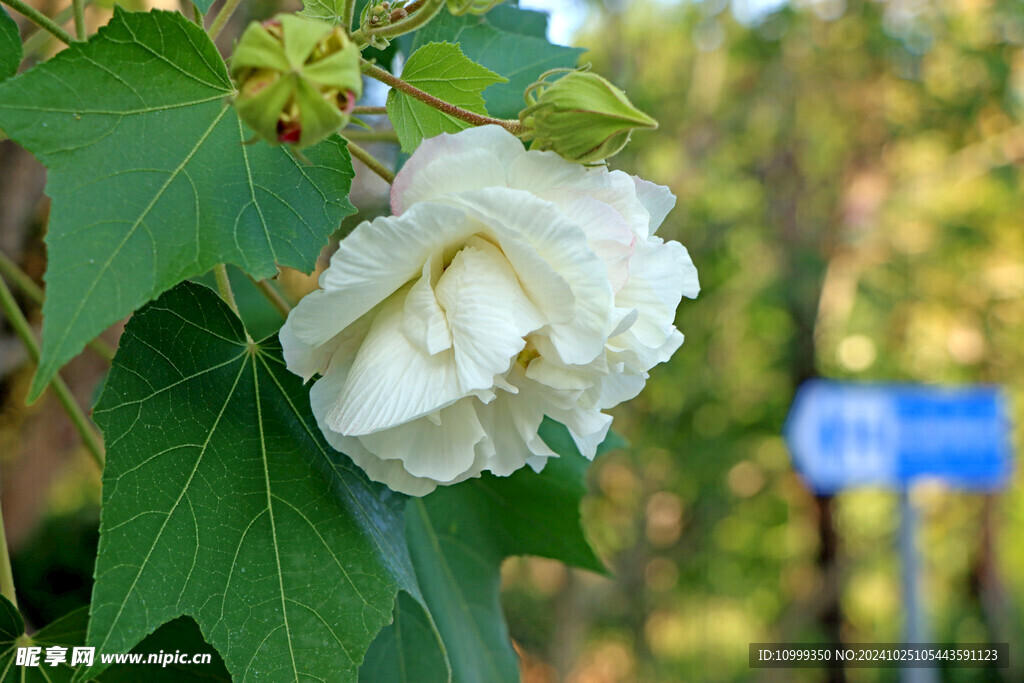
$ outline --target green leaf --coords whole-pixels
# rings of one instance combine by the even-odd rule
[[[297,13],[304,16],[323,20],[335,25],[339,25],[344,23],[344,18],[342,14],[342,7],[345,3],[341,0],[303,0],[303,10]],[[357,10],[355,17],[358,18],[359,14]]]
[[[496,29],[510,33],[546,39],[548,24],[548,14],[538,11],[521,9],[507,4],[502,4],[489,11],[486,15],[486,21]]]
[[[526,468],[504,478],[487,474],[455,486],[441,488],[421,499],[410,499],[406,512],[406,533],[410,551],[424,598],[444,641],[453,672],[453,682],[488,681],[513,683],[519,680],[518,659],[511,645],[500,603],[500,563],[508,555],[531,554],[559,559],[573,565],[605,573],[603,566],[593,554],[579,524],[579,505],[585,492],[583,474],[589,463],[577,450],[564,427],[548,420],[542,425],[542,437],[561,457],[550,459],[540,475]],[[411,634],[402,640],[404,650],[416,652],[428,645],[422,640],[414,640]]]
[[[504,78],[475,63],[464,55],[458,46],[445,42],[425,44],[411,55],[402,72],[402,79],[412,85],[451,104],[474,113],[486,115],[487,111],[481,92],[491,84],[505,82]],[[394,89],[387,94],[387,110],[404,152],[412,152],[423,138],[432,137],[442,133],[455,133],[472,125]]]
[[[16,23],[2,7],[0,7],[0,83],[16,73],[23,56],[22,46],[19,29]]]
[[[76,43],[42,65],[0,85],[0,128],[36,155],[49,169],[47,191],[53,202],[47,237],[49,259],[41,363],[29,395],[36,398],[58,369],[99,332],[185,278],[204,273],[220,262],[234,263],[258,279],[276,274],[275,263],[309,271],[342,217],[355,212],[347,198],[353,173],[345,145],[336,137],[306,151],[310,165],[296,160],[284,148],[242,144],[249,137],[226,99],[234,90],[218,51],[202,29],[175,12],[128,13],[115,6],[115,17],[86,43]]]
[[[154,628],[183,614],[194,618],[235,679],[291,680],[309,678],[352,681],[375,634],[390,620],[396,593],[401,589],[419,596],[403,537],[402,497],[366,480],[359,470],[325,443],[309,409],[308,390],[285,367],[276,339],[253,344],[232,312],[209,288],[187,281],[138,312],[128,323],[103,394],[93,413],[109,447],[103,477],[103,508],[88,642],[102,652],[126,652]]]
[[[445,647],[433,621],[422,605],[411,595],[403,591],[396,602],[393,623],[383,629],[370,647],[360,673],[360,681],[367,683],[412,683],[420,681],[440,682],[451,680],[451,672]]]
[[[202,633],[194,620],[187,617],[181,617],[163,625],[144,639],[131,650],[131,654],[141,654],[145,659],[151,654],[173,653],[177,652],[186,653],[190,656],[209,653],[212,660],[207,664],[185,664],[149,665],[145,670],[146,683],[186,683],[190,681],[203,682],[217,681],[230,682],[231,678],[219,653],[203,639]],[[139,679],[139,664],[113,664],[96,678],[103,683],[136,683]]]
[[[555,45],[535,35],[538,27],[536,18],[530,13],[508,7],[497,22],[501,28],[490,21],[489,16],[478,17],[471,15],[456,17],[443,13],[416,34],[415,47],[443,39],[459,43],[462,51],[468,58],[506,78],[508,83],[491,85],[484,93],[487,109],[491,116],[502,118],[516,118],[525,105],[523,92],[543,72],[553,68],[574,67],[585,50]]]
[[[37,632],[30,638],[24,635],[24,621],[17,609],[4,597],[0,596],[0,681],[7,683],[21,682],[44,683],[70,681],[75,671],[70,665],[72,647],[83,645],[88,614],[87,608],[78,609],[56,620]],[[16,661],[17,647],[41,647],[38,666],[33,667],[17,666]],[[52,666],[45,663],[46,648],[53,646],[67,648],[64,663]]]

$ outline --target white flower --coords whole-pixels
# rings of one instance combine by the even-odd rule
[[[668,189],[616,171],[579,166],[549,152],[525,151],[519,140],[498,126],[486,126],[425,140],[397,175],[390,198],[394,215],[363,223],[343,240],[320,279],[320,289],[302,299],[279,334],[289,369],[307,380],[321,374],[311,390],[312,409],[328,442],[351,457],[371,478],[407,494],[420,495],[489,471],[504,477],[528,464],[539,471],[554,454],[537,434],[545,414],[567,426],[583,455],[593,457],[612,420],[601,411],[639,394],[652,366],[667,360],[684,340],[672,322],[681,296],[695,297],[699,289],[696,271],[684,246],[653,235],[676,201]]]

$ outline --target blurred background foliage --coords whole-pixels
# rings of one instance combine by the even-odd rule
[[[534,680],[617,681],[729,681],[756,678],[747,666],[747,642],[899,641],[902,623],[895,495],[869,489],[816,500],[793,472],[780,431],[796,387],[810,376],[937,383],[999,382],[1019,405],[1024,369],[1024,124],[1024,5],[1018,0],[814,0],[784,3],[705,1],[694,3],[624,2],[593,5],[575,43],[587,47],[594,68],[624,87],[635,103],[662,123],[657,133],[640,134],[611,165],[671,186],[680,201],[660,233],[688,245],[700,273],[703,291],[695,302],[683,301],[677,321],[687,341],[668,365],[654,370],[645,393],[616,412],[616,427],[633,445],[595,463],[585,516],[593,540],[616,573],[611,582],[531,560],[511,563],[506,572],[511,630],[537,662]],[[937,642],[1024,641],[1024,499],[1019,475],[1009,491],[991,498],[926,487],[914,495],[922,510],[924,560],[931,635]],[[1011,671],[946,670],[942,680],[1023,680],[1019,656]],[[760,676],[765,680],[817,680],[842,674],[808,670]],[[852,669],[848,680],[897,680],[896,671]]]
[[[902,627],[895,495],[881,490],[850,491],[830,499],[813,497],[793,471],[780,431],[797,385],[813,376],[937,383],[996,382],[1007,387],[1020,424],[1024,370],[1024,123],[1024,3],[1015,0],[706,0],[699,2],[581,1],[567,4],[578,28],[572,42],[591,50],[584,58],[662,123],[657,133],[641,133],[611,165],[672,187],[680,202],[660,232],[687,245],[701,274],[702,294],[681,306],[678,321],[687,341],[668,365],[656,368],[644,394],[616,411],[616,428],[632,445],[603,457],[592,467],[584,515],[590,538],[615,574],[605,578],[532,557],[508,560],[503,571],[505,609],[530,682],[898,680],[894,670],[752,672],[747,666],[748,642],[898,641]],[[26,409],[21,402],[31,372],[5,336],[0,420],[5,510],[22,601],[37,626],[88,599],[99,483],[49,400]],[[1024,493],[1020,475],[997,497],[966,494],[926,485],[913,494],[922,511],[925,588],[932,639],[946,642],[1009,641],[1015,661],[1010,671],[947,670],[942,681],[1024,680]],[[1,244],[34,276],[42,274],[45,210],[39,169],[7,143],[0,157]],[[103,367],[85,356],[65,371],[83,403],[89,404]],[[355,202],[379,212],[381,183],[364,175]],[[299,292],[310,283],[290,273],[285,284]],[[273,1],[252,6],[253,17],[271,14]],[[91,18],[105,21],[97,2]]]

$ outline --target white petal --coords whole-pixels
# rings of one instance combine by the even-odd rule
[[[595,407],[602,410],[611,408],[624,401],[632,399],[640,393],[646,384],[646,373],[641,375],[623,372],[603,376],[600,386],[600,392],[594,402]]]
[[[293,332],[293,322],[297,308],[292,311],[279,333],[279,337],[287,367],[292,372],[307,381],[315,374],[326,374],[329,365],[345,358],[351,363],[368,330],[373,317],[372,313],[362,317],[326,342],[319,345],[310,345],[299,339]]]
[[[591,387],[594,383],[596,378],[595,373],[585,371],[579,366],[565,366],[555,360],[542,356],[532,360],[526,368],[526,377],[547,387],[560,391],[582,391]]]
[[[405,301],[403,313],[402,330],[410,341],[419,349],[431,355],[452,347],[452,335],[445,312],[438,303],[434,289],[442,271],[441,252],[435,252],[424,264],[421,277],[412,287]]]
[[[519,395],[501,394],[494,403],[487,406],[476,406],[477,413],[488,434],[490,456],[487,466],[488,470],[499,476],[507,476],[520,468],[533,457],[548,457],[556,455],[537,434],[545,413],[546,399],[544,392],[521,376],[515,378],[520,390]]]
[[[424,496],[433,491],[439,483],[429,478],[416,477],[405,470],[402,460],[383,460],[364,447],[359,437],[347,437],[334,432],[324,431],[328,441],[333,447],[349,456],[367,475],[370,479],[384,484],[393,490],[412,496]]]
[[[588,247],[585,233],[577,226],[564,218],[552,203],[541,201],[523,191],[492,188],[482,191],[461,194],[458,199],[460,206],[487,227],[487,231],[497,242],[513,267],[530,298],[548,318],[550,325],[550,337],[562,361],[573,364],[587,364],[600,354],[610,326],[612,292],[603,263]],[[537,257],[572,288],[573,319],[564,322],[550,314],[550,301],[539,299],[531,280],[539,271]]]
[[[279,341],[282,347],[284,359],[289,370],[307,381],[316,374],[321,374],[325,372],[328,364],[337,347],[340,334],[322,344],[316,345],[307,344],[296,337],[292,328],[292,317],[291,315],[279,331]]]
[[[325,421],[330,428],[349,436],[365,435],[425,416],[454,402],[464,395],[458,388],[452,349],[431,355],[413,345],[401,330],[404,302],[409,286],[391,296],[382,306],[357,354],[344,388],[326,414]]]
[[[608,171],[604,169],[590,169],[577,163],[568,161],[552,151],[530,151],[513,159],[508,170],[509,187],[525,190],[537,196],[570,192],[575,196],[599,191],[607,185],[604,177]],[[557,201],[557,198],[545,197],[552,201]]]
[[[673,329],[673,323],[679,302],[683,295],[695,296],[699,290],[695,268],[685,248],[677,242],[662,243],[658,237],[638,244],[630,265],[631,271],[630,278],[625,287],[616,294],[616,307],[637,309],[639,314],[637,321],[630,328],[630,332],[642,343],[653,348],[662,346]]]
[[[606,168],[586,168],[559,158],[552,152],[530,152],[514,160],[509,170],[509,187],[525,190],[538,197],[558,204],[561,209],[580,196],[588,196],[610,206],[620,214],[633,233],[642,239],[646,239],[650,233],[650,215],[637,196],[637,188],[631,176],[620,171],[609,172]]]
[[[443,134],[423,141],[398,174],[392,186],[391,195],[392,213],[400,215],[415,203],[435,199],[447,194],[493,186],[507,187],[507,168],[517,156],[526,154],[522,144],[517,138],[500,126],[490,125],[466,129],[456,134]]]
[[[633,180],[636,186],[637,197],[644,206],[650,215],[650,234],[653,235],[676,204],[676,198],[668,188],[633,176]]]
[[[614,337],[621,334],[630,329],[639,317],[639,312],[636,308],[626,309],[616,308],[613,314],[613,319],[618,319],[609,337]]]
[[[619,291],[627,281],[629,272],[629,260],[634,252],[634,245],[637,238],[618,211],[606,204],[588,196],[579,196],[569,201],[559,203],[559,209],[568,219],[584,229],[590,249],[600,257],[605,264],[613,292]]]
[[[582,455],[592,460],[595,456],[598,446],[604,441],[612,421],[611,416],[606,415],[595,409],[585,409],[581,407],[577,407],[572,410],[548,413],[550,417],[560,422],[568,428],[574,442]]]
[[[383,459],[399,459],[403,461],[405,470],[413,476],[427,478],[443,483],[451,482],[467,472],[474,463],[476,445],[485,438],[486,434],[478,419],[472,403],[473,399],[464,399],[440,411],[440,424],[435,424],[425,417],[368,435],[361,436],[360,440],[365,447]]]
[[[474,232],[474,228],[462,212],[440,205],[420,204],[400,217],[384,217],[360,225],[342,241],[320,279],[321,290],[305,297],[294,310],[293,332],[299,339],[309,344],[324,343],[406,283],[420,274],[429,255],[454,243],[459,243]]]
[[[421,496],[431,492],[438,484],[434,481],[416,478],[406,472],[400,460],[382,460],[365,448],[357,437],[345,436],[329,428],[324,419],[327,412],[336,400],[342,389],[346,380],[348,370],[343,363],[336,363],[327,374],[315,382],[310,392],[310,399],[312,411],[325,438],[332,447],[344,453],[373,480],[385,484],[394,490],[410,495]]]
[[[538,474],[542,472],[547,463],[549,457],[558,457],[557,456],[534,456],[528,459],[526,463],[534,472]]]
[[[508,261],[495,246],[477,238],[470,241],[454,258],[438,282],[436,289],[437,300],[443,308],[451,329],[456,369],[461,391],[466,392],[494,387],[494,376],[506,373],[513,359],[525,346],[524,336],[543,325],[544,319],[525,295]]]

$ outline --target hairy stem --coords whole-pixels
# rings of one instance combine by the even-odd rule
[[[386,115],[387,111],[385,106],[355,106],[353,109],[352,114],[357,115]]]
[[[241,0],[226,0],[224,4],[215,17],[208,30],[211,40],[215,40],[222,31],[231,17],[238,7]]]
[[[4,253],[0,251],[0,274],[12,282],[14,286],[30,298],[35,303],[41,306],[44,301],[44,294],[42,289],[10,259]],[[114,349],[102,339],[96,338],[87,343],[88,347],[98,355],[108,361],[112,361],[115,353]]]
[[[365,74],[438,110],[455,118],[477,126],[493,124],[501,126],[515,135],[519,136],[525,133],[526,129],[519,121],[500,119],[478,114],[455,106],[423,91],[395,76],[389,72],[371,63],[363,61],[362,70]]]
[[[72,5],[74,16],[74,22],[77,40],[81,41],[86,40],[86,28],[84,14],[84,4],[83,0],[72,0]]]
[[[256,280],[250,276],[250,279],[260,292],[283,318],[287,319],[292,307],[268,280]]]
[[[49,384],[82,439],[83,443],[102,470],[105,458],[102,440],[85,415],[61,377],[57,374]],[[39,348],[28,322],[17,305],[12,294],[4,281],[0,278],[0,306],[15,332],[25,347],[31,360],[38,365],[40,355]]]
[[[365,165],[390,184],[394,182],[395,174],[390,170],[381,162],[360,146],[348,139],[348,148],[351,154]]]
[[[44,29],[63,42],[69,45],[77,41],[59,26],[50,19],[37,10],[21,0],[3,0],[3,3],[7,5]]]
[[[52,40],[53,35],[46,31],[36,31],[26,39],[23,46],[23,52],[26,57],[33,55]],[[53,20],[55,24],[59,26],[64,24],[72,18],[74,12],[73,7],[70,6],[57,13]],[[91,5],[93,0],[83,0],[83,9]]]
[[[419,0],[404,8],[408,14],[405,18],[377,29],[369,29],[365,31],[361,28],[353,33],[351,37],[356,44],[362,46],[370,44],[374,38],[390,39],[417,29],[429,22],[441,9],[446,0]]]
[[[222,263],[215,266],[214,271],[217,285],[220,295],[237,316],[239,312],[227,272],[225,264]]]
[[[370,131],[357,129],[345,130],[343,135],[350,140],[362,142],[398,142],[398,138],[396,133],[393,129],[373,130]]]
[[[7,598],[16,609],[17,607],[17,602],[10,559],[2,513],[2,509],[0,509],[0,594]]]
[[[341,24],[346,33],[351,33],[355,10],[356,0],[343,0],[343,4],[340,12]]]

